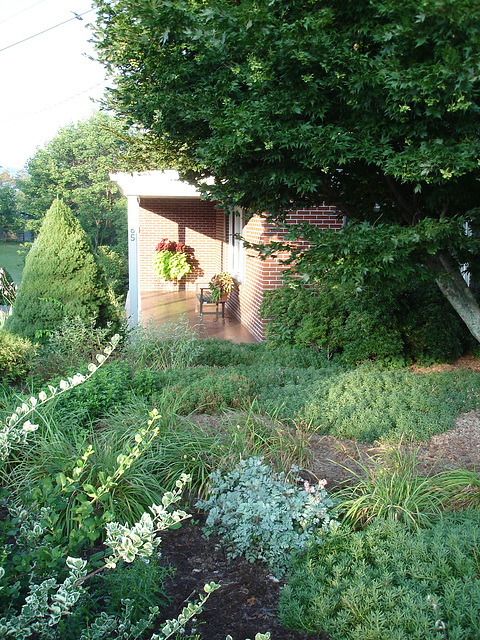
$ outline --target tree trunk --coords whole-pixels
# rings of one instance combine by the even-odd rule
[[[464,279],[456,262],[451,257],[446,254],[438,254],[430,259],[429,264],[436,272],[441,274],[436,278],[437,284],[444,295],[462,319],[475,339],[480,342],[480,308],[472,293]]]

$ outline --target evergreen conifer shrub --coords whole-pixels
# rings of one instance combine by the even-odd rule
[[[12,316],[7,321],[7,328],[16,334],[33,339],[41,339],[61,324],[63,318],[77,316],[85,320],[95,317],[98,325],[105,326],[108,321],[118,322],[118,315],[103,272],[96,261],[86,234],[67,206],[57,199],[48,210],[39,234],[26,258],[22,281],[18,290]]]

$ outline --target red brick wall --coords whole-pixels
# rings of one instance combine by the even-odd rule
[[[223,269],[223,248],[225,217],[224,212],[216,208],[212,203],[195,198],[175,198],[155,199],[145,198],[140,201],[139,266],[139,290],[144,292],[177,290],[178,286],[176,281],[160,281],[153,268],[155,248],[160,240],[164,238],[185,243],[192,251],[191,255],[192,272],[180,282],[180,289],[195,290],[196,282],[209,281],[213,274]]]
[[[161,282],[153,269],[155,247],[162,238],[183,242],[193,250],[192,254],[194,270],[179,284],[182,289],[194,291],[197,283],[208,282],[213,274],[227,269],[228,262],[227,227],[228,221],[223,210],[216,208],[212,203],[195,198],[145,199],[140,200],[139,264],[139,290],[145,292],[178,290],[176,282]],[[227,307],[250,331],[258,339],[263,339],[265,323],[259,318],[258,313],[264,291],[277,288],[282,284],[281,276],[283,268],[278,259],[260,261],[252,250],[248,250],[246,255],[245,278],[239,289],[230,296]],[[335,207],[323,207],[293,212],[288,216],[287,224],[307,221],[323,228],[340,229],[343,221],[338,218]],[[246,225],[244,235],[249,242],[262,243],[282,239],[286,232],[255,215]]]
[[[234,315],[249,329],[252,334],[260,340],[264,337],[265,322],[259,318],[258,312],[264,291],[278,288],[282,283],[282,274],[284,267],[280,263],[279,258],[260,261],[252,250],[247,250],[245,277],[245,282],[240,286],[238,295],[233,297],[228,305],[230,312]],[[287,224],[309,222],[321,228],[328,228],[338,230],[342,227],[343,221],[339,218],[335,207],[324,206],[318,208],[293,212],[287,217]],[[255,216],[245,225],[244,236],[247,241],[254,243],[267,243],[272,241],[285,239],[286,230],[281,229],[259,217]]]

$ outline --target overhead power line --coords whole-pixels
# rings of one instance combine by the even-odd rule
[[[0,48],[0,52],[2,52],[13,47],[23,43],[45,33],[46,33],[75,19],[82,20],[82,16],[87,14],[94,10],[93,8],[81,14],[74,13],[74,16],[60,23],[19,41],[9,45],[1,49]]]
[[[4,19],[0,21],[0,25],[15,17],[22,14],[45,1],[46,0],[40,0],[32,5],[31,5],[16,13],[11,15]]]
[[[45,107],[36,111],[32,112],[2,121],[2,124],[6,124],[12,122],[25,119],[36,115],[55,108],[80,96],[85,94],[94,89],[104,84],[107,81],[103,81],[85,90],[51,105]]]

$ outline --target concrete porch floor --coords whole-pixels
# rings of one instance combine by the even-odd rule
[[[196,294],[192,292],[179,291],[166,293],[154,292],[141,292],[141,321],[145,323],[150,321],[156,324],[168,323],[178,320],[180,316],[186,317],[191,327],[195,329],[199,338],[215,338],[229,340],[236,343],[254,343],[259,341],[238,321],[230,315],[226,307],[225,312],[225,320],[222,321],[220,304],[218,316],[213,311],[215,307],[211,305],[205,306],[202,321],[196,309]]]

